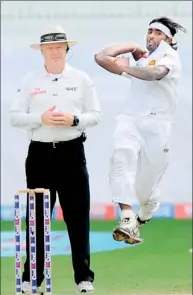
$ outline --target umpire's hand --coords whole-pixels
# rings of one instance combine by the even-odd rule
[[[74,117],[73,115],[66,113],[58,112],[54,112],[54,111],[56,108],[56,106],[54,106],[50,108],[42,114],[41,119],[43,124],[49,126],[71,126],[73,125]]]

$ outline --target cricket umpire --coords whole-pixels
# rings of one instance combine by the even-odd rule
[[[66,33],[61,26],[50,26],[40,37],[40,42],[30,46],[42,54],[44,62],[40,69],[27,73],[22,80],[21,86],[17,93],[17,97],[11,108],[10,120],[13,127],[24,128],[28,131],[30,143],[25,164],[27,188],[31,189],[38,188],[50,189],[51,195],[51,214],[55,205],[57,192],[70,239],[75,282],[79,292],[89,292],[93,291],[94,272],[90,268],[90,243],[89,238],[90,222],[89,218],[90,204],[89,178],[84,150],[85,130],[98,124],[101,120],[101,113],[99,101],[94,87],[91,80],[86,73],[68,65],[65,60],[67,53],[71,46],[75,45],[76,41],[68,40]],[[43,216],[43,198],[37,196],[36,201],[37,272],[38,293],[44,278],[44,239]],[[22,280],[22,287],[23,293],[30,294],[29,247],[28,218],[28,211],[26,217],[26,258]]]

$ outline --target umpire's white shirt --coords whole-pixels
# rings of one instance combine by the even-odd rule
[[[101,119],[101,114],[99,101],[95,89],[91,80],[87,74],[66,64],[65,69],[62,73],[57,75],[47,73],[44,67],[39,71],[36,71],[28,73],[24,76],[21,87],[17,92],[17,96],[11,108],[11,126],[24,128],[28,130],[29,139],[34,141],[47,142],[67,141],[79,137],[86,128],[91,127],[99,123]],[[78,126],[74,127],[60,127],[46,126],[41,122],[41,114],[54,105],[56,106],[56,111],[69,113],[78,116],[80,121]]]

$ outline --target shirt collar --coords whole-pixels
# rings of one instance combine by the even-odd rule
[[[57,74],[52,74],[47,72],[44,66],[43,66],[41,71],[43,76],[47,76],[48,77],[54,75],[60,77],[69,77],[70,75],[70,71],[71,67],[67,64],[65,64],[65,67],[63,71],[61,72],[63,73]]]

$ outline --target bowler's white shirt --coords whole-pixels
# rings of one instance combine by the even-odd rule
[[[128,97],[125,103],[123,112],[121,113],[132,115],[136,115],[147,116],[150,114],[156,114],[156,117],[168,120],[172,119],[176,107],[177,99],[177,88],[180,76],[181,69],[181,65],[179,57],[177,51],[173,49],[165,42],[161,42],[160,45],[155,52],[154,52],[147,58],[142,58],[136,62],[136,67],[144,67],[160,65],[164,65],[169,69],[169,73],[162,79],[158,81],[147,81],[138,79],[130,76],[124,73],[121,75],[131,78],[131,83],[130,92]]]
[[[91,127],[99,123],[101,119],[101,113],[99,101],[95,89],[91,80],[87,74],[79,70],[68,65],[66,65],[64,70],[61,74],[55,75],[47,73],[44,67],[39,71],[36,71],[28,73],[24,76],[20,89],[18,89],[17,96],[11,108],[10,118],[12,126],[24,128],[28,130],[29,138],[31,140],[43,142],[50,142],[65,141],[77,138],[86,128]],[[43,125],[41,118],[42,113],[55,105],[56,107],[56,111],[69,113],[78,116],[80,121],[79,125],[75,127],[56,127]]]

